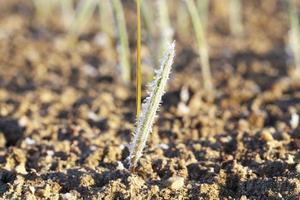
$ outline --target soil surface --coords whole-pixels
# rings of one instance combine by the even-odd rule
[[[246,33],[244,38],[235,38],[230,35],[223,3],[214,3],[211,9],[211,22],[208,26],[211,60],[215,89],[214,94],[203,90],[201,74],[196,51],[189,43],[176,35],[177,45],[177,54],[173,72],[157,120],[142,157],[134,174],[129,172],[126,160],[129,154],[128,149],[135,120],[135,98],[134,81],[127,85],[122,83],[116,67],[116,53],[97,42],[97,30],[89,29],[87,33],[81,35],[75,48],[65,48],[63,44],[64,34],[54,18],[45,25],[39,24],[33,14],[33,7],[27,1],[0,1],[0,195],[4,199],[300,199],[300,129],[299,125],[300,103],[300,79],[290,64],[285,45],[288,30],[287,17],[282,1],[267,0],[261,1],[244,1],[244,22]],[[127,13],[134,14],[133,5],[126,0]],[[144,42],[144,57],[148,56],[147,43]],[[129,30],[134,34],[134,23],[129,26]],[[130,44],[134,48],[134,36]]]

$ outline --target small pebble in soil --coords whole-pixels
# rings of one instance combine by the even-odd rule
[[[294,164],[295,163],[294,158],[294,156],[292,155],[287,155],[287,160],[285,161],[289,164]]]
[[[181,88],[180,95],[180,97],[181,101],[185,103],[189,100],[190,96],[189,92],[188,87],[184,86]]]
[[[73,195],[70,193],[64,193],[66,194],[62,194],[61,196],[63,200],[69,200],[73,199]]]
[[[270,131],[266,130],[263,130],[261,134],[261,139],[266,142],[269,142],[274,140],[272,134],[271,135]]]
[[[97,70],[93,66],[89,64],[85,64],[83,68],[84,73],[88,76],[95,77],[97,74]]]
[[[299,123],[299,115],[297,113],[293,113],[291,116],[290,123],[292,129],[296,129],[298,127]]]
[[[118,166],[117,164],[117,170],[124,170],[125,168],[122,162],[118,161],[117,162]]]
[[[188,106],[184,103],[183,102],[179,102],[177,109],[177,111],[178,115],[183,116],[183,115],[187,115],[189,112],[190,111]]]
[[[29,186],[29,189],[32,194],[36,193],[35,192],[35,188],[33,186]]]
[[[27,145],[31,145],[35,144],[35,141],[32,139],[28,137],[26,139],[25,137],[25,142]]]
[[[19,164],[21,165],[17,165],[15,168],[15,171],[20,174],[27,174],[27,172],[24,164]]]
[[[26,116],[22,116],[19,120],[18,122],[21,127],[25,127],[28,123],[28,118]]]
[[[297,173],[300,174],[300,163],[298,163],[295,168]]]
[[[168,179],[167,184],[169,188],[173,190],[177,190],[183,187],[184,185],[184,179],[183,177],[175,176],[176,177],[172,177]]]
[[[162,144],[164,143],[160,144],[157,146],[165,150],[169,149],[169,145],[167,144]]]
[[[80,178],[80,185],[84,187],[88,187],[94,185],[95,183],[95,182],[92,176],[87,174],[86,174],[81,177]]]

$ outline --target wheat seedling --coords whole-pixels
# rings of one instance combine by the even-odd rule
[[[197,7],[199,14],[200,18],[204,25],[204,29],[206,27],[208,20],[208,16],[209,4],[209,0],[197,0]]]
[[[143,17],[146,29],[147,29],[147,32],[151,32],[148,34],[152,35],[155,35],[155,28],[156,30],[155,23],[154,16],[152,4],[151,4],[152,2],[143,0],[145,1],[141,1],[141,13]]]
[[[57,0],[48,1],[42,0],[33,0],[33,4],[36,10],[37,19],[39,23],[46,23],[47,20],[50,16],[56,6],[57,2],[58,4]]]
[[[208,46],[207,41],[205,35],[205,30],[202,22],[195,5],[194,0],[185,0],[187,7],[191,17],[194,30],[196,37],[198,48],[200,59],[204,84],[204,88],[208,91],[212,91],[213,90],[213,86],[212,81],[210,69],[209,60]]]
[[[241,11],[242,9],[241,0],[230,0],[229,5],[229,19],[230,29],[233,35],[236,36],[242,36],[244,32],[243,27],[242,19],[242,15]]]
[[[96,36],[95,39],[96,44],[97,44],[103,48],[105,48],[105,59],[109,59],[107,61],[110,63],[112,63],[108,65],[114,65],[115,67],[116,63],[118,63],[117,59],[110,59],[111,57],[115,57],[115,39],[117,34],[115,18],[114,19],[114,14],[111,2],[109,1],[98,0],[98,17],[100,24],[99,28],[99,32]]]
[[[136,116],[139,117],[141,106],[141,92],[142,80],[141,61],[141,4],[140,0],[136,0],[137,18],[137,47],[136,66]]]
[[[169,16],[168,5],[166,0],[157,0],[156,2],[158,10],[159,27],[160,35],[160,45],[158,57],[160,57],[168,45],[169,44],[170,44],[173,39],[173,29],[172,29]]]
[[[124,14],[123,7],[120,0],[111,0],[115,14],[118,31],[120,45],[120,49],[119,47],[118,50],[120,56],[120,60],[121,72],[123,80],[127,83],[130,81],[130,76],[131,72],[130,67],[130,56],[129,58],[130,53],[128,39],[127,31]]]
[[[147,43],[151,56],[151,57],[149,60],[150,66],[155,66],[160,63],[157,63],[158,59],[157,58],[158,51],[157,50],[157,31],[156,20],[152,20],[156,18],[155,9],[154,10],[155,7],[153,3],[155,1],[147,1],[143,0],[142,2],[141,0],[141,13],[143,17],[143,21],[145,26],[146,31]],[[153,76],[154,75],[150,72],[152,69],[152,67],[149,74],[149,78],[148,76],[147,79],[150,78],[151,80]]]
[[[73,7],[73,2],[74,4],[73,0],[61,0],[63,1],[59,1],[59,5],[61,10],[63,22],[64,27],[67,29],[71,26],[71,24],[74,19],[75,15],[75,11]]]
[[[184,42],[188,42],[190,39],[190,32],[186,30],[189,30],[191,23],[190,25],[189,17],[190,19],[189,13],[186,12],[186,10],[185,6],[182,1],[180,1],[176,9],[176,14],[177,12],[176,19],[176,31],[178,35],[179,38]]]
[[[152,128],[156,114],[156,112],[159,107],[161,100],[162,96],[164,93],[165,87],[170,74],[171,68],[175,54],[175,42],[173,42],[168,48],[163,57],[160,68],[155,72],[155,76],[153,82],[149,85],[148,92],[149,96],[147,97],[142,105],[142,109],[139,117],[137,123],[134,133],[134,137],[130,147],[130,154],[129,158],[130,162],[130,168],[133,172],[135,168],[138,161],[141,156],[149,134]]]
[[[300,32],[299,21],[297,13],[295,6],[292,2],[292,0],[290,0],[288,1],[289,5],[289,21],[290,25],[289,38],[289,44],[292,51],[293,56],[295,65],[298,70],[300,71]]]
[[[67,36],[68,41],[67,41],[70,46],[73,46],[74,44],[77,40],[80,33],[85,27],[93,15],[94,12],[96,7],[96,0],[80,0],[78,4],[75,11],[75,15],[68,29],[68,38]]]
[[[113,27],[115,27],[115,23],[113,17],[113,12],[111,3],[108,1],[104,1],[98,0],[99,14],[100,24],[101,31],[107,35],[110,39],[114,38],[115,34],[115,31]]]

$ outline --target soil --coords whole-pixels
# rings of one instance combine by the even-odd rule
[[[211,11],[211,22],[208,26],[211,60],[215,88],[214,95],[203,90],[201,74],[196,52],[189,43],[176,35],[177,45],[177,54],[173,72],[156,123],[135,173],[130,173],[126,159],[129,154],[128,149],[135,120],[135,98],[134,81],[127,85],[121,82],[115,66],[116,58],[115,52],[98,44],[95,39],[97,35],[95,30],[91,29],[81,36],[75,48],[64,48],[61,28],[54,19],[45,25],[38,23],[34,17],[32,5],[25,1],[0,1],[0,194],[3,199],[300,199],[300,129],[299,125],[300,103],[300,79],[289,63],[289,57],[284,49],[287,38],[287,18],[282,1],[267,0],[263,1],[244,1],[244,19],[246,34],[243,38],[235,38],[230,35],[224,12],[224,3],[214,1]],[[127,1],[127,13],[134,13],[133,5]],[[134,34],[134,23],[129,26]],[[147,42],[142,47],[147,52]],[[134,49],[134,35],[131,44]]]

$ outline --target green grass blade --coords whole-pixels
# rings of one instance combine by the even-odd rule
[[[197,42],[201,65],[203,78],[204,84],[204,88],[208,91],[212,91],[213,87],[211,75],[209,61],[209,57],[207,40],[206,40],[204,27],[195,5],[194,0],[185,0],[187,7],[191,17]]]
[[[130,157],[129,155],[130,163],[130,168],[133,172],[138,161],[141,156],[149,134],[151,132],[157,110],[158,110],[161,100],[163,94],[164,94],[167,81],[169,77],[175,54],[175,41],[169,47],[163,57],[160,68],[156,72],[155,77],[153,81],[149,86],[149,90],[148,92],[149,96],[145,100],[142,106],[142,110],[138,119],[136,128],[134,132],[134,137],[130,149]]]
[[[229,5],[229,19],[230,29],[233,35],[238,36],[242,36],[244,32],[243,28],[242,17],[242,9],[241,0],[230,0]]]
[[[130,54],[128,38],[127,31],[124,14],[123,7],[120,0],[111,0],[112,3],[116,19],[116,23],[118,28],[118,32],[120,45],[119,51],[120,59],[121,71],[122,77],[125,83],[129,83],[129,82],[131,78],[130,73],[131,75],[130,60]]]
[[[290,46],[292,51],[295,64],[296,68],[300,70],[300,33],[299,20],[296,9],[295,5],[293,4],[291,0],[288,1],[289,5],[289,19],[290,23],[289,40]]]
[[[141,61],[141,4],[140,0],[136,0],[137,16],[137,48],[136,67],[136,116],[139,117],[141,106],[141,90],[142,80]]]

